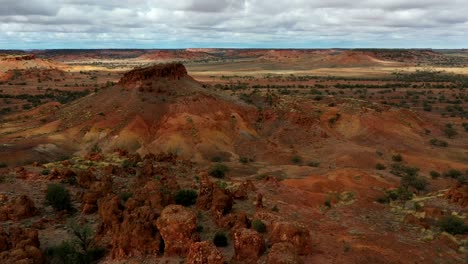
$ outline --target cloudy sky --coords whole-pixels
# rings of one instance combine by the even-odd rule
[[[329,47],[446,48],[468,48],[468,0],[0,0],[0,49],[75,48],[176,48],[199,47],[230,47],[325,48]]]

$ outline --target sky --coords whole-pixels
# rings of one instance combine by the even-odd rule
[[[231,48],[468,48],[468,0],[251,0],[0,0],[0,49],[114,48],[197,48],[208,47]]]

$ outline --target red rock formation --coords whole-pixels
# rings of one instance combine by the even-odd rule
[[[40,264],[44,262],[44,258],[40,249],[40,244],[37,230],[31,229],[23,229],[19,227],[12,227],[7,231],[0,227],[0,263],[36,263]]]
[[[189,209],[179,205],[169,205],[161,212],[161,216],[157,219],[156,224],[160,232],[165,244],[165,250],[164,252],[165,256],[185,256],[188,252],[189,247],[192,242],[196,240],[194,234],[197,224],[197,219],[195,214]]]
[[[38,213],[33,201],[25,195],[20,196],[15,198],[16,199],[11,200],[4,205],[0,207],[0,221],[12,220],[16,221],[34,216]]]
[[[274,243],[285,242],[290,242],[294,247],[298,249],[299,254],[306,254],[310,253],[310,235],[308,230],[300,225],[288,222],[277,222],[272,224],[272,229],[270,237],[270,242],[274,244]]]
[[[221,217],[229,212],[232,208],[233,204],[233,200],[232,196],[228,190],[219,188],[220,187],[215,186],[214,187],[211,204],[211,210],[216,219],[221,219]]]
[[[93,170],[87,169],[89,170],[83,170],[78,172],[77,177],[77,182],[80,187],[86,188],[90,188],[91,184],[95,181],[96,181],[96,177],[92,171]]]
[[[213,243],[206,241],[201,242],[196,242],[191,244],[185,263],[188,264],[224,264],[224,258],[220,251],[216,247]]]
[[[303,262],[298,255],[296,249],[291,243],[287,242],[283,242],[279,243],[275,243],[271,248],[267,258],[267,263],[270,264],[303,264]]]
[[[450,202],[460,204],[458,205],[464,206],[462,207],[468,206],[468,184],[464,184],[458,183],[458,184],[451,188],[445,195],[445,196]]]
[[[142,68],[138,68],[125,73],[123,77],[119,81],[118,85],[122,86],[126,88],[132,88],[132,89],[140,87],[145,83],[152,80],[160,78],[165,78],[177,80],[187,76],[187,72],[183,64],[179,63],[171,63],[167,64],[163,64],[155,65],[151,67]]]
[[[243,262],[241,263],[257,263],[258,258],[262,255],[265,250],[265,242],[261,234],[251,229],[242,228],[234,231],[233,237],[234,243],[235,254],[234,259],[238,260]]]
[[[252,181],[251,180],[247,180],[243,182],[242,182],[233,193],[233,197],[236,199],[247,199],[248,195],[256,190],[256,188]]]
[[[207,210],[211,207],[211,203],[213,194],[214,186],[212,182],[211,182],[206,174],[205,174],[201,176],[199,192],[197,199],[196,205],[198,209]]]

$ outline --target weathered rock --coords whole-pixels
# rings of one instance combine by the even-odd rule
[[[200,183],[199,193],[197,199],[196,205],[198,209],[207,210],[211,207],[211,205],[213,194],[214,186],[212,182],[211,182],[206,174],[205,174],[201,176]]]
[[[227,229],[231,229],[235,230],[241,228],[246,228],[250,225],[250,221],[247,216],[245,212],[231,212],[220,219],[216,221],[219,226]]]
[[[242,260],[243,263],[256,263],[258,259],[263,253],[265,250],[265,242],[262,235],[254,230],[250,229],[242,228],[234,231],[233,237],[234,243],[235,254],[234,258],[239,261]]]
[[[89,170],[83,170],[78,172],[77,177],[77,182],[80,187],[86,188],[90,188],[91,184],[96,181],[96,177],[92,171],[88,169]]]
[[[216,186],[215,185],[213,192],[213,194],[211,204],[211,208],[210,208],[216,219],[219,219],[224,215],[231,211],[233,204],[233,200],[232,196],[228,190],[222,189]]]
[[[256,199],[255,204],[257,209],[259,209],[263,208],[263,195],[260,193],[258,193],[256,197]]]
[[[282,242],[278,243],[275,243],[271,248],[267,258],[267,263],[270,264],[303,264],[303,262],[298,255],[296,249],[291,243],[287,242]]]
[[[161,216],[157,219],[156,224],[160,232],[165,244],[165,256],[185,256],[187,253],[191,243],[196,240],[194,234],[197,224],[197,219],[195,214],[189,209],[179,205],[169,205],[161,211]]]
[[[0,227],[0,263],[38,263],[40,264],[44,262],[44,259],[41,251],[40,250],[40,245],[37,230],[31,229],[23,229],[19,227],[11,227],[8,232]]]
[[[468,206],[468,184],[464,184],[458,183],[457,184],[450,189],[449,189],[445,195],[446,199],[453,203],[456,203],[464,207]]]
[[[206,241],[201,242],[196,242],[191,244],[185,263],[188,264],[224,264],[224,258],[220,251],[216,247],[213,243]]]
[[[140,87],[144,84],[150,82],[155,79],[161,78],[176,79],[176,80],[187,76],[187,72],[183,64],[179,63],[170,63],[168,64],[154,65],[154,66],[143,68],[138,68],[125,73],[123,77],[119,81],[118,85],[122,86],[126,88],[133,89]]]
[[[297,224],[292,223],[288,222],[277,222],[272,224],[272,229],[270,237],[271,244],[282,242],[290,242],[294,247],[298,249],[298,254],[306,254],[310,253],[310,235],[307,229]]]
[[[38,214],[38,211],[35,206],[33,201],[29,197],[25,195],[20,196],[15,198],[11,200],[4,205],[0,207],[0,221],[12,220],[16,221],[34,216]]]
[[[233,198],[238,199],[247,199],[249,194],[255,191],[257,189],[251,180],[247,180],[243,182],[242,182],[233,193]]]
[[[98,202],[98,212],[101,219],[101,224],[98,233],[101,234],[105,234],[113,231],[113,228],[118,227],[122,219],[123,215],[123,208],[118,197],[115,195],[109,195]]]

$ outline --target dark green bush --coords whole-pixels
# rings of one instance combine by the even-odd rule
[[[425,190],[428,183],[425,178],[419,177],[416,175],[404,175],[401,179],[401,183],[400,181],[401,186],[405,187],[407,188],[412,187],[419,191]]]
[[[42,170],[41,174],[44,175],[49,175],[50,174],[50,170],[49,169],[46,169]]]
[[[392,160],[395,162],[402,162],[403,160],[402,156],[400,155],[402,154],[397,154],[392,156]]]
[[[239,160],[239,162],[243,163],[241,164],[246,164],[253,161],[253,159],[246,157],[240,157]]]
[[[464,223],[464,220],[458,217],[451,215],[449,216],[445,216],[438,221],[438,225],[441,229],[442,230],[448,233],[456,235],[457,234],[464,234],[468,233],[468,225]]]
[[[435,171],[430,171],[430,175],[432,179],[436,179],[440,177],[441,175],[439,172]]]
[[[212,176],[216,178],[224,178],[226,173],[229,169],[226,165],[222,164],[216,164],[210,169],[209,174]]]
[[[406,166],[400,163],[395,163],[391,165],[391,169],[390,172],[395,175],[401,177],[405,176],[406,175],[415,176],[418,174],[419,170],[419,168]]]
[[[386,168],[386,166],[380,163],[376,164],[376,169],[379,170],[385,170]]]
[[[2,162],[0,162],[0,168],[6,168],[7,166],[7,164]]]
[[[257,219],[256,219],[252,221],[252,228],[258,232],[261,233],[265,233],[266,231],[266,226],[261,220]]]
[[[190,206],[196,203],[197,196],[197,192],[195,190],[187,189],[178,190],[174,198],[177,205]]]
[[[443,130],[444,134],[449,138],[452,138],[458,134],[456,130],[455,129],[451,124],[446,124],[446,125]]]
[[[300,156],[296,155],[291,158],[291,162],[294,162],[292,163],[298,164],[302,163],[302,158]]]
[[[377,201],[380,203],[388,203],[391,201],[397,201],[395,200],[402,201],[406,201],[412,199],[413,195],[414,194],[407,189],[408,188],[398,187],[400,188],[385,191],[385,192],[384,196],[378,198]]]
[[[63,187],[63,186],[56,184],[50,184],[47,189],[46,198],[47,202],[55,209],[58,211],[66,210],[71,212],[73,208],[71,202],[70,196],[68,190]]]
[[[133,193],[129,192],[123,192],[119,194],[119,196],[120,200],[124,203],[133,196]]]
[[[446,141],[433,138],[433,139],[430,140],[430,144],[434,146],[441,147],[446,147],[448,146],[448,142],[446,142]]]
[[[226,247],[228,244],[228,242],[226,234],[223,232],[218,232],[214,235],[213,242],[217,247]]]

